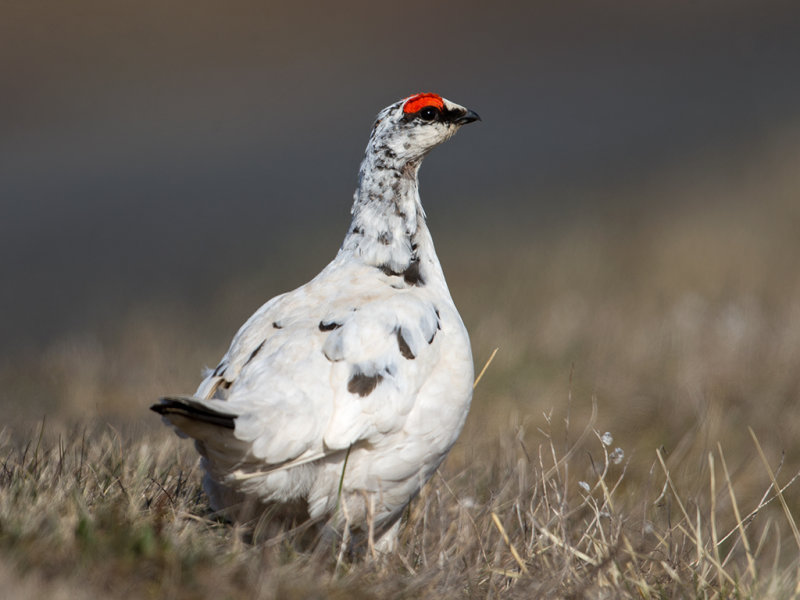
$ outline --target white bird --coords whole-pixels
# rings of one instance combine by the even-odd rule
[[[448,139],[463,125],[480,119],[474,112],[434,94],[422,93],[396,102],[378,113],[360,169],[349,230],[335,259],[307,284],[269,300],[243,324],[218,366],[206,376],[193,397],[168,397],[152,407],[183,435],[194,438],[205,468],[204,486],[212,508],[238,518],[256,508],[293,521],[304,516],[342,531],[367,532],[378,551],[390,552],[395,546],[402,511],[443,461],[463,427],[472,397],[473,365],[468,333],[450,295],[428,228],[418,192],[418,169],[429,150]]]

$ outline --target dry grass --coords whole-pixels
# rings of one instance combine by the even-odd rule
[[[468,240],[437,240],[453,292],[470,328],[477,362],[483,364],[494,346],[502,348],[478,388],[466,429],[444,466],[409,508],[398,553],[381,563],[337,561],[337,547],[305,548],[291,531],[277,539],[253,539],[252,532],[213,519],[201,491],[194,449],[146,416],[146,405],[161,393],[193,389],[198,365],[213,362],[242,318],[267,295],[251,283],[236,287],[241,296],[216,302],[218,317],[198,329],[199,315],[161,307],[143,309],[109,332],[66,339],[1,369],[4,410],[16,415],[0,439],[0,587],[9,597],[296,598],[450,597],[673,598],[792,598],[800,596],[800,535],[797,527],[800,418],[800,277],[795,263],[800,250],[796,145],[776,153],[756,170],[716,179],[682,174],[680,187],[665,180],[616,193],[645,196],[662,211],[636,211],[565,225],[530,240],[525,227],[497,239],[492,254],[476,256]],[[35,421],[47,412],[43,436]]]
[[[291,532],[278,538],[254,541],[250,530],[215,521],[199,488],[198,463],[190,447],[167,434],[124,436],[109,428],[91,432],[78,430],[44,444],[35,434],[22,446],[3,439],[0,505],[0,550],[6,564],[4,589],[16,590],[12,597],[83,591],[90,596],[176,598],[213,597],[297,598],[314,597],[615,597],[792,597],[797,584],[797,553],[800,545],[793,516],[784,502],[794,480],[780,473],[780,490],[770,483],[775,467],[764,460],[759,473],[766,482],[758,503],[742,501],[721,447],[707,456],[710,474],[704,491],[692,496],[677,486],[661,453],[656,451],[649,481],[634,483],[641,491],[635,498],[620,492],[627,476],[625,460],[611,439],[594,428],[597,418],[594,414],[571,443],[561,443],[567,431],[544,418],[537,445],[520,428],[493,439],[470,439],[478,459],[455,471],[453,460],[424,490],[408,511],[400,552],[381,563],[337,562],[337,547],[303,548]],[[754,437],[750,449],[757,455],[760,447]]]

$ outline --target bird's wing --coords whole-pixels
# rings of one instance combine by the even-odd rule
[[[339,285],[338,281],[316,281],[267,303],[240,329],[226,357],[201,385],[194,400],[212,411],[234,416],[232,452],[241,452],[243,441],[248,451],[237,458],[227,457],[229,464],[247,463],[267,470],[288,468],[345,450],[353,445],[401,429],[416,400],[419,391],[439,360],[440,327],[438,310],[433,301],[412,289],[399,290],[383,285],[365,290]]]
[[[324,320],[332,327],[321,348],[322,354],[330,362],[332,414],[324,435],[324,445],[334,448],[346,447],[360,440],[369,440],[373,436],[391,433],[401,429],[416,400],[421,387],[437,364],[439,357],[439,344],[434,343],[440,327],[437,310],[433,303],[408,290],[369,302],[345,314],[332,314]]]

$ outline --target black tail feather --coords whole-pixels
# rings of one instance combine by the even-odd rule
[[[234,420],[237,416],[216,411],[188,398],[162,398],[159,403],[152,405],[150,409],[164,416],[175,415],[202,422],[230,429],[234,429],[235,425]]]

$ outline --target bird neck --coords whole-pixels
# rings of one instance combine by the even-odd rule
[[[342,247],[343,251],[351,252],[366,263],[380,268],[389,273],[404,273],[433,251],[418,190],[418,175],[421,159],[411,161],[400,159],[390,147],[373,139],[369,145],[359,173],[359,184],[355,192],[352,210],[352,221]]]

